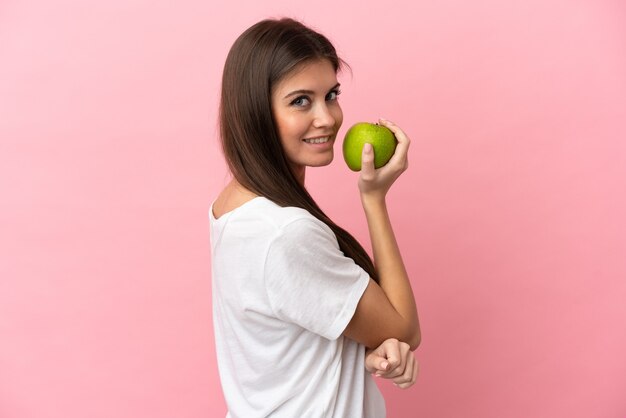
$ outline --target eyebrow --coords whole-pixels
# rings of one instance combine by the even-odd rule
[[[293,95],[300,94],[315,94],[315,92],[311,90],[304,90],[300,89],[302,90],[297,90],[290,93],[285,96],[284,99],[288,98]],[[330,89],[329,88],[329,92],[339,87],[340,87],[340,83],[338,83]]]

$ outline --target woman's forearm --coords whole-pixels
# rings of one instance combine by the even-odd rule
[[[413,349],[419,345],[421,334],[415,301],[410,282],[397,244],[388,213],[384,197],[361,195],[361,199],[367,220],[373,250],[374,264],[379,277],[379,284],[392,305],[405,322],[411,341],[406,341]]]

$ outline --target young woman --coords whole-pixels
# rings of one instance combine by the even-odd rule
[[[350,234],[331,221],[317,205],[305,188],[305,167],[321,167],[332,163],[334,144],[343,119],[337,97],[340,93],[336,75],[344,63],[326,37],[289,18],[278,20],[264,20],[247,29],[234,43],[224,65],[220,109],[220,129],[223,151],[233,178],[211,205],[212,281],[214,329],[220,377],[230,417],[385,417],[385,404],[371,374],[389,378],[402,388],[414,384],[418,368],[412,352],[421,341],[418,317],[410,283],[397,245],[386,208],[385,196],[393,182],[407,169],[408,138],[396,124],[380,119],[393,132],[400,143],[389,164],[374,170],[372,146],[365,146],[358,186],[372,241],[374,263],[360,244]]]

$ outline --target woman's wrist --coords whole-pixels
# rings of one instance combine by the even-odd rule
[[[363,207],[367,206],[378,205],[386,206],[386,202],[385,195],[383,194],[366,193],[362,193],[361,192],[360,197]]]

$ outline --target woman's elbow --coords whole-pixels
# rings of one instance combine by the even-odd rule
[[[412,330],[413,331],[410,335],[408,339],[406,341],[409,345],[410,346],[410,350],[413,351],[417,349],[421,342],[421,332],[419,326],[417,328]]]

